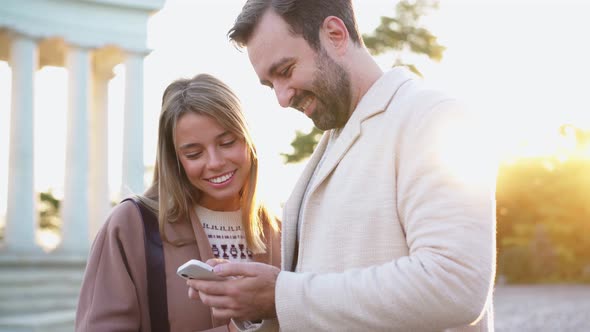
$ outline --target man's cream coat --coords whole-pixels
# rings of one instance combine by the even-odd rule
[[[282,267],[276,287],[276,305],[281,331],[486,331],[493,330],[492,293],[495,268],[495,166],[483,144],[485,137],[470,116],[455,100],[428,88],[404,68],[396,68],[383,75],[363,97],[347,124],[333,141],[308,190],[306,201],[302,202],[308,183],[330,140],[331,131],[324,135],[285,205],[282,238]]]

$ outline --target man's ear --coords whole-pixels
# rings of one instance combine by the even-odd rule
[[[329,16],[325,18],[325,19],[320,29],[321,39],[327,45],[323,45],[328,48],[332,48],[335,52],[341,55],[345,53],[350,41],[349,37],[349,33],[343,21],[339,18],[335,16]]]

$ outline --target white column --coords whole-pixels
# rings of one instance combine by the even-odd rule
[[[40,250],[35,241],[35,233],[37,225],[34,192],[34,159],[33,120],[34,74],[38,64],[38,51],[35,41],[25,36],[13,34],[10,56],[10,64],[12,68],[12,84],[11,107],[9,165],[7,208],[5,239],[7,249],[16,252],[35,252]]]
[[[122,179],[121,198],[123,198],[131,193],[140,194],[144,191],[143,179],[144,175],[143,148],[143,55],[137,54],[129,54],[125,63],[126,68],[124,124]]]
[[[68,72],[68,106],[66,154],[66,164],[62,218],[62,232],[63,238],[60,250],[68,252],[83,253],[89,249],[88,212],[88,179],[89,125],[90,66],[90,55],[87,49],[72,46],[67,49],[66,62],[66,68]]]
[[[89,216],[90,238],[93,239],[100,227],[106,219],[111,208],[110,204],[108,166],[108,84],[113,75],[111,66],[101,64],[99,59],[95,56],[94,60],[92,86],[92,103],[90,129],[90,144],[89,167],[90,172],[89,199]]]

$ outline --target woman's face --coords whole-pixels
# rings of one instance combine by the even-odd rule
[[[244,186],[249,176],[251,167],[250,154],[244,139],[239,137],[222,127],[217,120],[209,116],[192,113],[186,113],[181,116],[176,125],[175,139],[176,143],[176,153],[181,164],[191,183],[202,192],[199,204],[209,209],[220,211],[234,211],[240,209],[240,192]]]

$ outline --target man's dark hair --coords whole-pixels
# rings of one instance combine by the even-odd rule
[[[363,45],[358,29],[351,0],[248,0],[242,9],[233,26],[228,33],[229,38],[239,46],[244,47],[248,42],[253,32],[261,18],[268,10],[272,10],[285,20],[293,34],[302,36],[314,50],[319,51],[321,47],[319,37],[319,30],[325,18],[329,16],[335,16],[341,19],[345,25],[353,42],[358,45]]]

